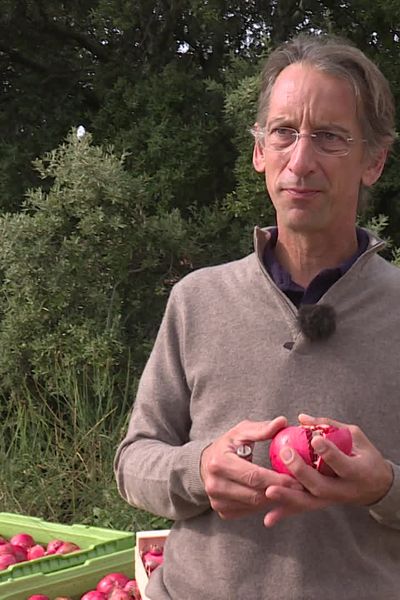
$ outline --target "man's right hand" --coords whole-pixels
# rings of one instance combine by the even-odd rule
[[[275,472],[257,465],[238,456],[235,450],[242,444],[253,444],[253,442],[271,440],[279,430],[287,426],[287,419],[281,416],[269,421],[258,422],[248,421],[243,421],[217,439],[202,452],[200,471],[206,492],[210,500],[211,507],[224,519],[233,519],[243,517],[271,506],[271,502],[265,495],[266,489],[271,485],[277,485],[302,491],[303,488],[293,477]]]

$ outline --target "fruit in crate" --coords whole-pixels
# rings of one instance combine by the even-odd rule
[[[95,589],[88,591],[81,596],[80,600],[141,600],[140,593],[135,579],[129,579],[125,574],[118,572],[110,573],[100,579]],[[71,598],[64,596],[59,596],[53,599],[43,594],[35,594],[28,597],[27,600],[71,600]],[[99,591],[98,586],[105,591]]]
[[[61,540],[52,540],[46,545],[37,543],[31,535],[23,532],[13,535],[8,541],[4,536],[0,536],[0,571],[13,564],[32,560],[55,554],[68,554],[80,550],[79,546],[73,542]],[[7,559],[2,559],[3,556],[7,556]],[[10,554],[15,560],[10,559]]]
[[[147,574],[150,575],[157,567],[163,563],[163,548],[156,544],[150,546],[148,551],[144,552],[142,558]]]

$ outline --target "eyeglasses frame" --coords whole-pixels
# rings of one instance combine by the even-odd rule
[[[272,152],[285,153],[294,150],[297,145],[300,138],[303,137],[310,138],[311,140],[315,139],[316,135],[319,131],[326,131],[321,129],[310,133],[301,133],[293,127],[282,126],[282,128],[292,131],[296,134],[296,138],[290,145],[282,149],[269,148]],[[358,141],[357,139],[350,136],[351,137],[344,137],[344,139],[349,145],[345,153],[333,153],[321,151],[314,143],[313,147],[318,154],[325,156],[334,156],[339,157],[348,156],[350,153],[352,144]],[[256,140],[262,142],[267,132],[267,127],[251,127],[250,131]],[[367,143],[366,139],[362,138],[359,140],[363,143]]]

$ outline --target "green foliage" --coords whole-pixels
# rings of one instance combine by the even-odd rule
[[[80,378],[75,370],[64,368],[54,370],[53,378],[57,393],[50,397],[47,389],[36,389],[34,394],[27,388],[11,394],[7,401],[1,404],[0,460],[2,465],[2,476],[0,484],[0,496],[3,510],[38,516],[47,520],[72,524],[78,522],[124,530],[162,528],[168,526],[167,522],[142,511],[134,511],[119,496],[115,485],[112,466],[115,449],[124,431],[131,402],[128,379],[122,393],[111,369],[103,368],[90,373],[88,368]],[[69,379],[69,395],[64,394],[65,378]],[[93,386],[93,377],[100,380],[99,385]],[[93,387],[97,389],[97,393],[93,394]]]
[[[159,315],[164,301],[162,295],[169,287],[169,280],[175,276],[174,266],[187,236],[186,228],[177,210],[168,212],[152,207],[149,215],[145,178],[135,178],[124,169],[122,157],[118,158],[111,149],[105,150],[91,145],[89,133],[80,141],[73,131],[65,143],[35,163],[40,176],[49,186],[48,192],[40,188],[29,191],[22,212],[1,217],[0,271],[3,275],[0,290],[0,390],[5,393],[27,383],[45,385],[50,393],[54,388],[53,375],[55,367],[73,369],[79,374],[85,369],[111,368],[125,376],[128,352],[132,352],[139,369],[147,354],[148,337],[154,325],[154,314]]]
[[[104,138],[112,140],[117,150],[129,152],[125,166],[133,173],[147,174],[147,190],[155,204],[168,208],[175,207],[186,213],[188,207],[213,204],[216,198],[221,198],[232,185],[231,167],[233,160],[233,151],[229,136],[229,130],[223,120],[223,110],[224,100],[223,91],[200,77],[195,69],[185,64],[170,64],[160,72],[134,83],[125,78],[120,78],[107,95],[107,102],[94,121],[94,130]]]

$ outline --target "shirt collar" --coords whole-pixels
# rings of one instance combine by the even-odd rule
[[[264,247],[263,260],[265,267],[278,288],[288,295],[293,294],[298,298],[301,293],[300,302],[315,302],[343,275],[347,272],[354,263],[367,249],[370,243],[370,237],[367,231],[361,228],[357,228],[356,233],[357,234],[358,246],[357,250],[352,256],[341,263],[336,267],[322,270],[310,283],[307,289],[305,289],[292,280],[290,274],[278,261],[275,254],[275,248],[278,236],[278,231],[277,227],[267,228],[270,235],[269,243]]]

